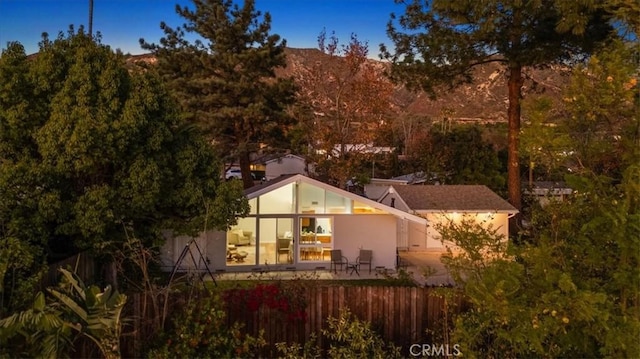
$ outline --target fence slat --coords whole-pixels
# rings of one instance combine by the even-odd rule
[[[259,311],[254,313],[230,310],[227,314],[230,323],[237,321],[244,325],[245,330],[252,335],[258,335],[261,329],[265,331],[265,338],[273,356],[275,352],[274,345],[278,342],[293,342],[304,343],[309,339],[311,334],[315,332],[320,346],[326,345],[320,331],[327,328],[327,316],[339,316],[340,309],[346,307],[360,319],[368,321],[385,341],[392,341],[399,345],[406,346],[410,343],[420,343],[428,339],[426,329],[437,329],[439,319],[443,317],[444,303],[442,297],[433,295],[431,288],[401,287],[379,287],[367,286],[363,287],[343,286],[315,286],[307,289],[304,295],[307,299],[306,318],[305,322],[295,323],[285,323],[285,316],[271,309],[261,307]],[[133,331],[125,334],[122,345],[123,350],[139,351],[157,329],[152,325],[153,308],[143,305],[146,301],[143,294],[129,295],[128,312],[135,318]],[[460,295],[451,301],[459,305],[448,305],[448,311],[457,312],[462,311],[464,300]],[[178,306],[183,298],[176,294],[172,299],[170,307]],[[139,357],[141,353],[126,353],[122,355]],[[169,310],[173,314],[179,310]]]

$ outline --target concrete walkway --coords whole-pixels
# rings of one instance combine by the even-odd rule
[[[258,271],[248,272],[228,272],[215,274],[216,280],[285,280],[298,279],[321,280],[352,280],[375,279],[385,279],[389,277],[397,277],[398,271],[390,269],[376,270],[373,267],[370,274],[368,268],[361,268],[358,274],[351,270],[338,269],[337,273],[327,270],[285,270]],[[425,251],[421,252],[400,252],[401,263],[403,264],[401,268],[411,275],[418,286],[446,286],[455,284],[453,280],[440,260],[442,253],[441,251]]]
[[[442,263],[440,258],[443,253],[442,251],[422,251],[418,252],[400,252],[399,254],[403,263],[406,264],[406,271],[411,272],[414,279],[419,286],[443,286],[454,285],[454,281]]]

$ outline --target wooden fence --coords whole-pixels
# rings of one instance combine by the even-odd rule
[[[347,308],[360,319],[369,322],[385,341],[394,343],[406,349],[413,343],[428,343],[427,329],[442,332],[445,315],[461,311],[463,304],[462,295],[457,295],[447,300],[437,293],[438,289],[413,287],[353,286],[324,286],[320,285],[305,290],[307,320],[292,323],[287,321],[280,312],[262,307],[254,312],[247,310],[232,310],[227,314],[229,323],[237,322],[243,325],[246,333],[257,336],[262,329],[268,348],[267,356],[275,355],[274,344],[280,342],[306,342],[312,333],[316,334],[319,347],[326,347],[321,334],[322,329],[327,329],[327,317],[338,317],[342,308]],[[123,341],[123,354],[127,352],[133,356],[150,336],[145,324],[138,321],[134,326],[136,330],[134,335]],[[143,310],[141,295],[135,295],[129,299],[134,317],[141,319]]]
[[[83,281],[88,282],[94,280],[96,277],[96,263],[93,257],[91,256],[85,251],[50,265],[49,266],[47,274],[41,279],[41,289],[57,285],[61,274],[58,270],[60,268],[70,269],[76,273]]]

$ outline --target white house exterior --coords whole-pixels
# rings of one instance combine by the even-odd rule
[[[400,224],[411,223],[414,228],[425,228],[428,222],[421,217],[354,194],[302,175],[282,175],[276,179],[244,191],[251,208],[250,214],[226,232],[213,231],[201,234],[189,248],[190,252],[180,264],[181,269],[202,269],[205,260],[212,271],[233,271],[242,272],[260,270],[297,269],[330,269],[330,249],[340,249],[350,262],[356,261],[360,249],[373,250],[372,267],[395,268]],[[168,238],[161,252],[165,267],[173,267],[192,238],[186,237]]]
[[[312,165],[307,165],[304,158],[293,154],[288,154],[277,158],[269,160],[264,163],[265,167],[265,174],[266,180],[272,180],[282,175],[293,174],[298,174],[309,175],[308,171],[314,172]]]
[[[439,233],[435,228],[439,223],[445,224],[451,221],[459,221],[464,217],[470,217],[479,222],[489,224],[507,239],[509,231],[509,218],[519,212],[506,201],[485,186],[479,185],[403,185],[389,187],[387,191],[379,200],[380,202],[403,211],[415,214],[427,219],[428,226],[417,226],[410,222],[404,220],[400,230],[398,246],[400,250],[418,251],[431,250],[443,250],[447,247],[455,248],[455,243],[443,242]]]
[[[407,185],[407,181],[405,180],[386,179],[376,178],[372,178],[369,183],[364,185],[364,193],[367,198],[378,201],[387,191],[390,186],[396,186]]]

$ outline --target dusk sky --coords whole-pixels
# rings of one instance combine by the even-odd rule
[[[404,9],[402,5],[396,5],[393,0],[256,0],[256,8],[263,12],[269,12],[272,17],[272,32],[287,40],[287,47],[302,48],[317,47],[317,37],[324,27],[328,33],[335,31],[341,43],[347,44],[351,33],[357,34],[359,39],[369,43],[370,57],[377,57],[380,42],[390,43],[385,32],[390,13],[402,13]],[[139,47],[138,39],[142,37],[149,42],[158,42],[163,33],[158,26],[162,20],[174,28],[184,22],[175,12],[175,3],[192,4],[188,0],[94,0],[94,11],[93,30],[102,34],[102,43],[121,50],[126,53],[139,54],[145,52]],[[60,31],[66,31],[71,23],[76,27],[88,24],[88,0],[0,0],[0,48],[5,49],[8,41],[20,41],[28,54],[37,52],[42,33],[46,31],[53,40]]]

